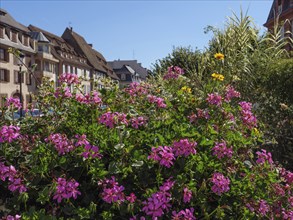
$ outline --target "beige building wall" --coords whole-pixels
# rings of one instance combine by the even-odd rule
[[[20,50],[24,56],[23,62],[29,67],[34,61],[34,50],[30,46],[30,40],[28,36],[23,34],[24,33],[14,31],[6,27],[0,26],[0,106],[3,106],[5,102],[5,98],[10,97],[20,97],[20,85],[19,74],[20,66],[18,65],[17,58],[12,54],[8,52],[8,48],[12,47]],[[31,101],[31,94],[35,92],[36,88],[35,82],[33,79],[32,75],[28,73],[26,67],[22,65],[22,81],[22,95],[24,107]]]

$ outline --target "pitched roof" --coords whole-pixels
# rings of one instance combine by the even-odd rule
[[[115,70],[115,69],[119,69],[123,67],[125,65],[129,66],[138,73],[140,77],[144,79],[146,78],[148,74],[148,70],[140,65],[142,64],[140,63],[138,63],[137,60],[116,60],[108,62],[111,67]]]
[[[0,21],[1,23],[9,26],[19,30],[28,34],[29,31],[27,27],[16,21],[8,12],[3,9],[0,8]]]
[[[102,72],[106,74],[110,77],[114,79],[119,79],[112,69],[107,63],[105,59],[102,55],[102,54],[95,50],[88,44],[84,38],[75,32],[68,28],[67,27],[62,36],[62,38],[66,40],[69,44],[74,45],[77,50],[82,53],[86,56],[91,66],[98,71]]]
[[[277,8],[277,2],[278,4],[277,0],[273,0],[271,8],[266,22],[264,25],[265,26],[267,26],[268,23],[276,17],[278,13]],[[293,7],[292,3],[290,3],[290,0],[285,0],[281,2],[282,5],[281,10],[282,8],[281,15],[282,17],[282,14],[292,13]]]
[[[73,47],[69,44],[62,38],[49,32],[32,25],[29,25],[28,29],[34,32],[41,32],[50,42],[53,46],[51,52],[53,56],[60,60],[75,64],[75,65],[83,67],[89,69],[91,68],[88,64],[80,62],[77,58],[81,58],[86,59],[86,58],[83,54],[76,51],[74,47]],[[74,57],[72,58],[68,58],[60,55],[62,51],[72,55]]]
[[[42,32],[30,32],[30,34],[31,38],[37,40],[39,42],[44,42],[49,43],[50,41],[46,38]]]

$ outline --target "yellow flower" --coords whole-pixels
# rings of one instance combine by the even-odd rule
[[[257,136],[259,136],[260,133],[258,129],[257,128],[253,128],[254,131]]]
[[[185,86],[181,88],[181,91],[189,93],[191,93],[191,88]]]
[[[109,108],[107,108],[107,112],[111,111],[111,109]]]
[[[224,54],[220,53],[217,53],[213,56],[218,60],[223,60],[224,58]]]
[[[224,80],[224,76],[222,74],[214,73],[211,75],[215,80],[218,79],[216,80],[223,81]]]

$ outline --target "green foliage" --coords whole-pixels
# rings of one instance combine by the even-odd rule
[[[193,74],[198,74],[199,72],[199,61],[201,58],[201,53],[198,49],[194,50],[190,47],[177,47],[172,49],[174,50],[166,57],[160,60],[157,60],[155,64],[153,64],[153,72],[160,75],[164,74],[167,70],[168,67],[173,66],[178,66],[184,69],[186,73],[186,75]]]
[[[282,95],[289,103],[291,91],[287,92],[280,87],[271,89],[270,83],[280,75],[280,82],[292,84],[284,80],[290,75],[291,62],[283,61],[267,71],[265,77],[261,77],[260,72],[265,65],[259,61],[266,62],[279,57],[280,53],[263,56],[268,49],[258,37],[257,31],[251,27],[251,19],[243,15],[239,18],[230,18],[227,28],[223,31],[215,30],[215,37],[211,42],[209,50],[203,54],[189,49],[180,48],[157,65],[157,75],[149,79],[147,83],[133,84],[128,88],[121,90],[111,82],[107,82],[105,88],[90,94],[83,94],[80,85],[68,85],[64,83],[56,88],[45,79],[36,98],[45,116],[37,118],[27,117],[20,122],[6,119],[0,121],[1,136],[0,143],[1,176],[0,199],[5,202],[0,210],[2,216],[21,214],[23,219],[128,219],[136,215],[148,219],[173,219],[174,215],[188,209],[199,219],[281,219],[292,210],[292,173],[282,169],[272,161],[270,153],[263,151],[259,148],[263,139],[263,132],[255,123],[254,110],[261,112],[262,107],[267,105],[260,97],[252,110],[249,103],[238,104],[246,98],[252,99],[258,96],[252,89],[272,92],[272,97],[279,101]],[[168,65],[180,65],[185,69],[185,73],[169,79],[164,78]],[[10,187],[15,178],[20,178],[28,191],[20,193]],[[7,140],[7,125],[20,126],[20,135]],[[227,98],[232,84],[242,90],[241,98],[234,94],[233,98]],[[58,190],[65,191],[72,188],[73,182],[79,193],[64,194],[58,202]],[[179,146],[183,153],[176,149],[176,143],[182,141],[193,144],[187,153],[187,144]],[[221,73],[226,77],[223,81],[210,77],[213,72]],[[223,52],[225,56],[224,60],[214,58],[214,52]],[[153,202],[159,211],[155,214],[146,210],[155,206],[147,204]],[[187,187],[191,194],[190,201],[186,201],[184,191]],[[14,110],[12,106],[3,108],[3,115]],[[82,134],[89,143],[80,143]],[[284,116],[292,109],[284,107]],[[132,202],[129,196],[133,193],[137,196]],[[263,111],[263,118],[268,115],[268,111]],[[219,145],[227,145],[225,149]],[[169,70],[173,75],[175,70]],[[94,152],[93,146],[98,146]],[[265,82],[267,87],[261,86]],[[11,172],[7,179],[7,172]],[[57,147],[56,140],[60,141]]]

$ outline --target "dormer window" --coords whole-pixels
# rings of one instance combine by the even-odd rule
[[[11,40],[16,43],[17,41],[17,33],[13,31],[12,32],[12,36]]]
[[[26,36],[24,36],[23,40],[23,44],[26,46],[28,46],[28,37]]]
[[[38,45],[38,52],[50,53],[49,52],[49,45],[43,44],[45,45]]]
[[[4,27],[0,27],[0,38],[2,38],[3,40],[4,36]]]
[[[10,39],[10,34],[11,32],[9,28],[5,28],[5,32],[9,39]]]

